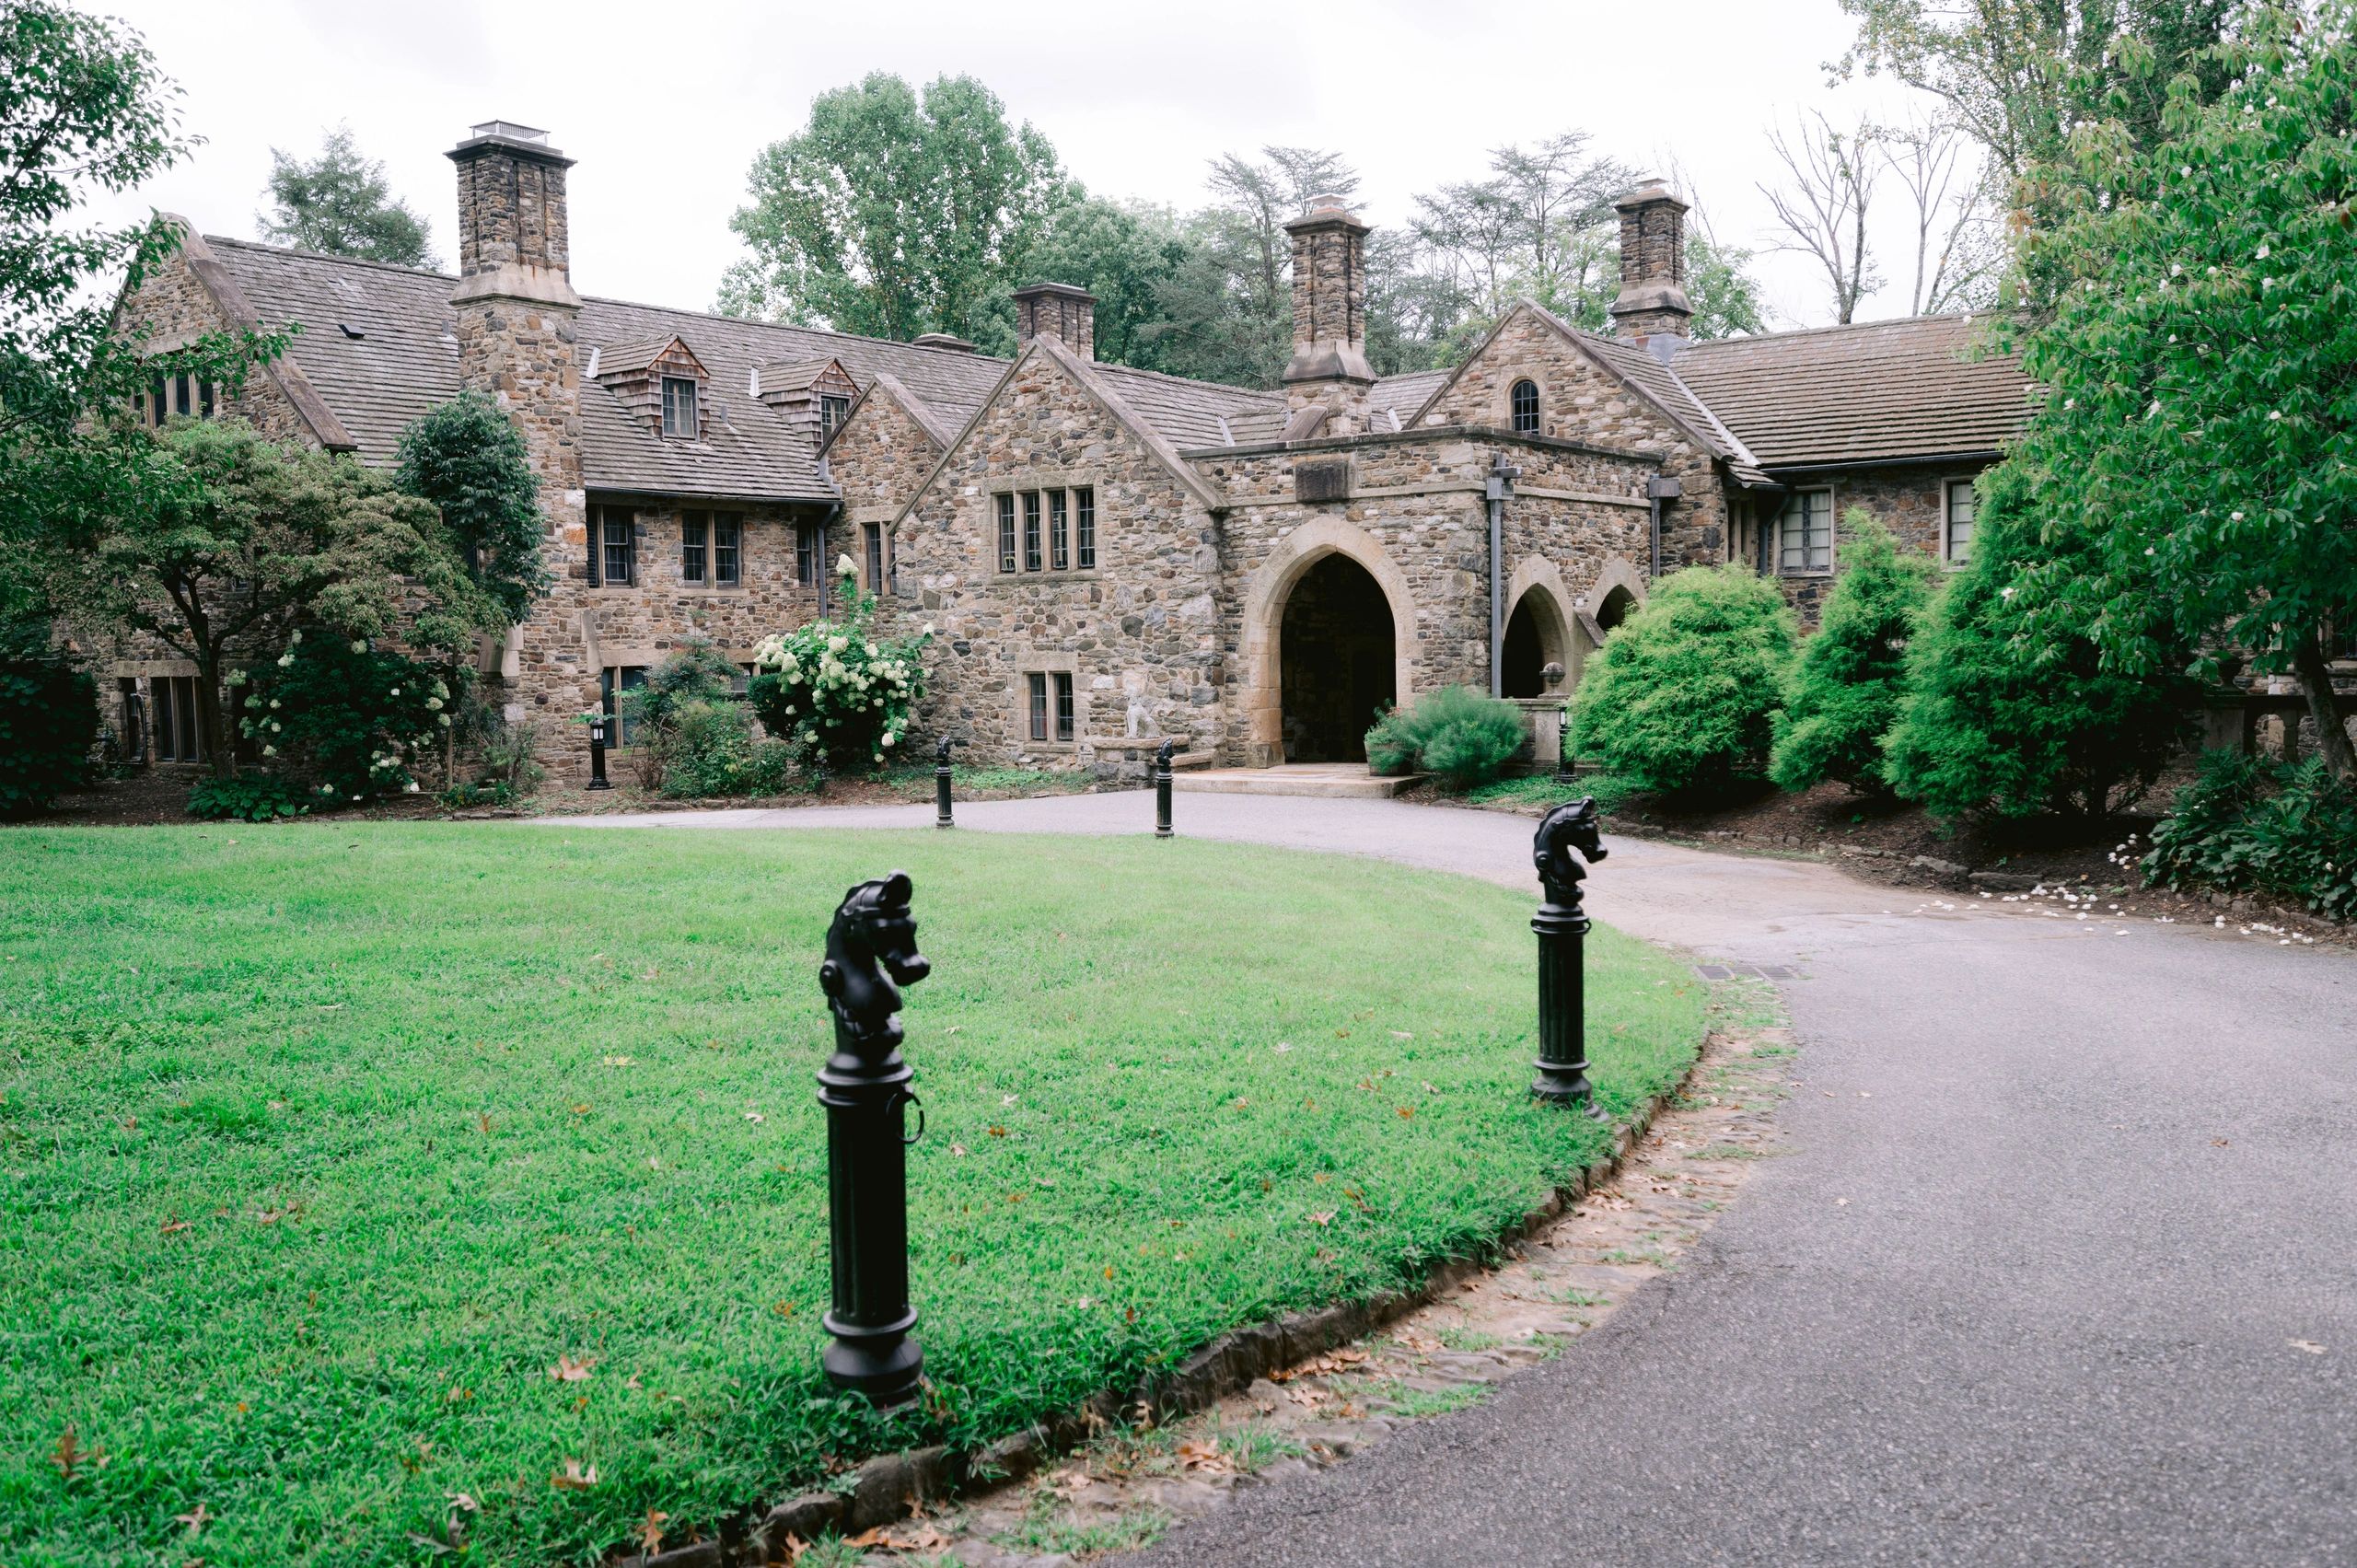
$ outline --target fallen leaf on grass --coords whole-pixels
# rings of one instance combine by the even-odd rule
[[[598,1363],[597,1357],[572,1358],[561,1354],[558,1363],[549,1369],[549,1376],[555,1380],[568,1383],[587,1380]]]
[[[950,1151],[953,1156],[963,1157],[969,1153],[963,1145],[954,1143],[950,1146]]]
[[[50,1460],[65,1480],[71,1481],[78,1469],[87,1464],[94,1464],[103,1467],[105,1458],[102,1451],[82,1447],[75,1430],[70,1423],[63,1432]]]
[[[746,1121],[756,1123],[762,1123],[765,1120],[763,1114],[758,1111],[749,1110],[743,1114]]]
[[[1321,1226],[1329,1225],[1335,1215],[1333,1211],[1313,1212],[1308,1217],[1312,1222]]]
[[[609,1067],[631,1067],[636,1064],[634,1058],[627,1055],[610,1055],[603,1058],[603,1064]]]
[[[174,1516],[176,1521],[187,1525],[192,1537],[200,1535],[204,1525],[217,1517],[210,1512],[201,1500],[194,1509],[189,1512]]]
[[[1009,1135],[1008,1130],[1004,1127],[993,1125],[987,1129],[988,1135],[992,1137],[1003,1138]]]
[[[163,1236],[173,1235],[191,1229],[191,1223],[183,1220],[173,1220],[163,1225],[160,1231]]]
[[[668,1514],[650,1507],[634,1534],[644,1553],[651,1554],[659,1550],[664,1537],[661,1526],[670,1517]]]
[[[1234,1469],[1232,1461],[1221,1452],[1216,1440],[1202,1440],[1191,1439],[1179,1443],[1177,1453],[1183,1469],[1192,1471],[1225,1472]]]
[[[930,1523],[916,1522],[911,1526],[885,1530],[879,1543],[891,1550],[902,1552],[930,1552],[943,1551],[952,1543],[953,1538]]]
[[[563,1470],[551,1475],[550,1481],[552,1487],[560,1490],[588,1490],[598,1481],[598,1472],[594,1463],[585,1468],[580,1460],[569,1458],[563,1461]]]
[[[1283,1383],[1306,1376],[1328,1375],[1345,1372],[1365,1362],[1368,1356],[1364,1351],[1354,1349],[1344,1349],[1318,1356],[1289,1368],[1269,1374],[1271,1382]]]

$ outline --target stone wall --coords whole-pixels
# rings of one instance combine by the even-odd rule
[[[920,721],[925,733],[954,735],[976,761],[1091,769],[1107,776],[1136,767],[1122,744],[1133,728],[1140,738],[1174,738],[1188,750],[1223,748],[1228,721],[1219,701],[1224,662],[1217,599],[1220,563],[1212,515],[1153,454],[1043,349],[1033,348],[901,523],[897,538],[899,590],[890,604],[906,627],[931,621],[938,630]],[[1003,575],[997,568],[995,493],[1092,486],[1096,499],[1097,568]],[[1023,715],[1028,674],[1063,672],[1074,678],[1075,738],[1069,742],[1031,740]],[[848,447],[838,460],[853,472]]]
[[[1679,481],[1683,495],[1665,505],[1664,569],[1696,563],[1712,564],[1727,559],[1728,504],[1710,451],[1645,398],[1568,341],[1553,325],[1531,310],[1513,312],[1424,416],[1425,425],[1482,425],[1511,429],[1510,389],[1526,377],[1538,385],[1542,434],[1568,440],[1662,455],[1660,473]]]
[[[1281,633],[1286,599],[1300,576],[1327,554],[1348,553],[1377,579],[1391,604],[1399,648],[1396,687],[1399,702],[1447,684],[1488,686],[1489,610],[1486,478],[1500,452],[1524,470],[1515,498],[1506,504],[1501,578],[1512,586],[1518,560],[1533,563],[1525,575],[1575,595],[1597,582],[1616,556],[1643,566],[1647,512],[1639,495],[1655,466],[1646,458],[1476,432],[1434,430],[1202,456],[1197,466],[1236,503],[1221,531],[1225,583],[1220,598],[1232,743],[1225,761],[1262,766],[1283,760],[1285,733]],[[1305,502],[1294,494],[1297,464],[1347,462],[1347,494],[1340,500]]]
[[[1842,563],[1842,543],[1848,535],[1846,515],[1853,508],[1864,510],[1888,528],[1901,545],[1940,559],[1946,485],[1953,481],[1969,481],[1986,465],[1968,460],[1951,466],[1916,465],[1839,472],[1788,480],[1794,489],[1830,488],[1835,526],[1834,569],[1830,574],[1779,574],[1779,582],[1805,628],[1814,630]],[[1771,565],[1777,560],[1771,538]]]

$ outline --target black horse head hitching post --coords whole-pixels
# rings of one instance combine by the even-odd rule
[[[819,1100],[828,1112],[832,1282],[832,1305],[822,1324],[833,1337],[822,1358],[833,1384],[864,1394],[881,1407],[914,1398],[921,1385],[923,1352],[910,1332],[918,1318],[909,1300],[905,1147],[923,1133],[922,1105],[908,1088],[913,1074],[900,1055],[902,986],[925,979],[931,965],[917,949],[909,876],[900,871],[851,888],[833,916],[819,979],[833,1015],[835,1051],[819,1074]],[[905,1110],[919,1105],[917,1133],[904,1139]]]
[[[1531,924],[1538,938],[1539,1053],[1532,1093],[1542,1099],[1585,1107],[1586,1113],[1600,1120],[1605,1114],[1593,1105],[1585,1051],[1583,942],[1591,923],[1584,912],[1582,884],[1587,873],[1573,852],[1591,863],[1600,862],[1608,853],[1602,843],[1598,814],[1592,796],[1553,807],[1541,820],[1534,837],[1533,858],[1546,896]]]
[[[1165,738],[1158,747],[1154,766],[1154,778],[1156,798],[1156,819],[1155,837],[1167,839],[1172,835],[1173,741]]]

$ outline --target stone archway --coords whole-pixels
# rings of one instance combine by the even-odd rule
[[[1316,562],[1295,584],[1283,610],[1280,632],[1280,688],[1284,760],[1290,762],[1346,762],[1365,761],[1364,736],[1382,711],[1397,701],[1396,635],[1387,602],[1376,577],[1351,557],[1337,552]]]
[[[1589,659],[1608,634],[1644,600],[1647,592],[1644,578],[1631,563],[1617,556],[1605,563],[1592,587],[1575,601],[1574,630],[1570,641],[1573,656],[1567,663],[1570,685],[1577,685]]]
[[[1392,702],[1408,703],[1415,694],[1413,662],[1415,608],[1408,579],[1371,533],[1338,517],[1319,517],[1294,529],[1278,543],[1248,585],[1241,621],[1243,663],[1247,671],[1243,761],[1251,766],[1272,766],[1286,761],[1286,621],[1296,590],[1322,563],[1341,555],[1374,584],[1388,619]],[[1346,595],[1359,588],[1361,606],[1371,606],[1360,585],[1337,567],[1336,590]],[[1314,670],[1305,675],[1296,660],[1296,678],[1315,680]],[[1372,687],[1378,683],[1371,674],[1355,677]],[[1372,654],[1362,653],[1361,663],[1372,663]]]
[[[1531,557],[1519,563],[1510,578],[1505,600],[1511,607],[1506,620],[1500,663],[1500,691],[1506,698],[1537,697],[1545,692],[1544,667],[1550,663],[1562,665],[1567,674],[1577,667],[1570,599],[1558,569],[1543,557]]]

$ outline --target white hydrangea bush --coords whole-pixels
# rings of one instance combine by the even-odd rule
[[[906,743],[912,710],[924,690],[923,655],[935,633],[930,623],[911,636],[893,641],[874,634],[875,598],[860,592],[848,559],[837,562],[844,614],[767,637],[754,649],[754,674],[748,696],[768,733],[794,747],[802,766],[839,773],[865,772],[887,764]]]

